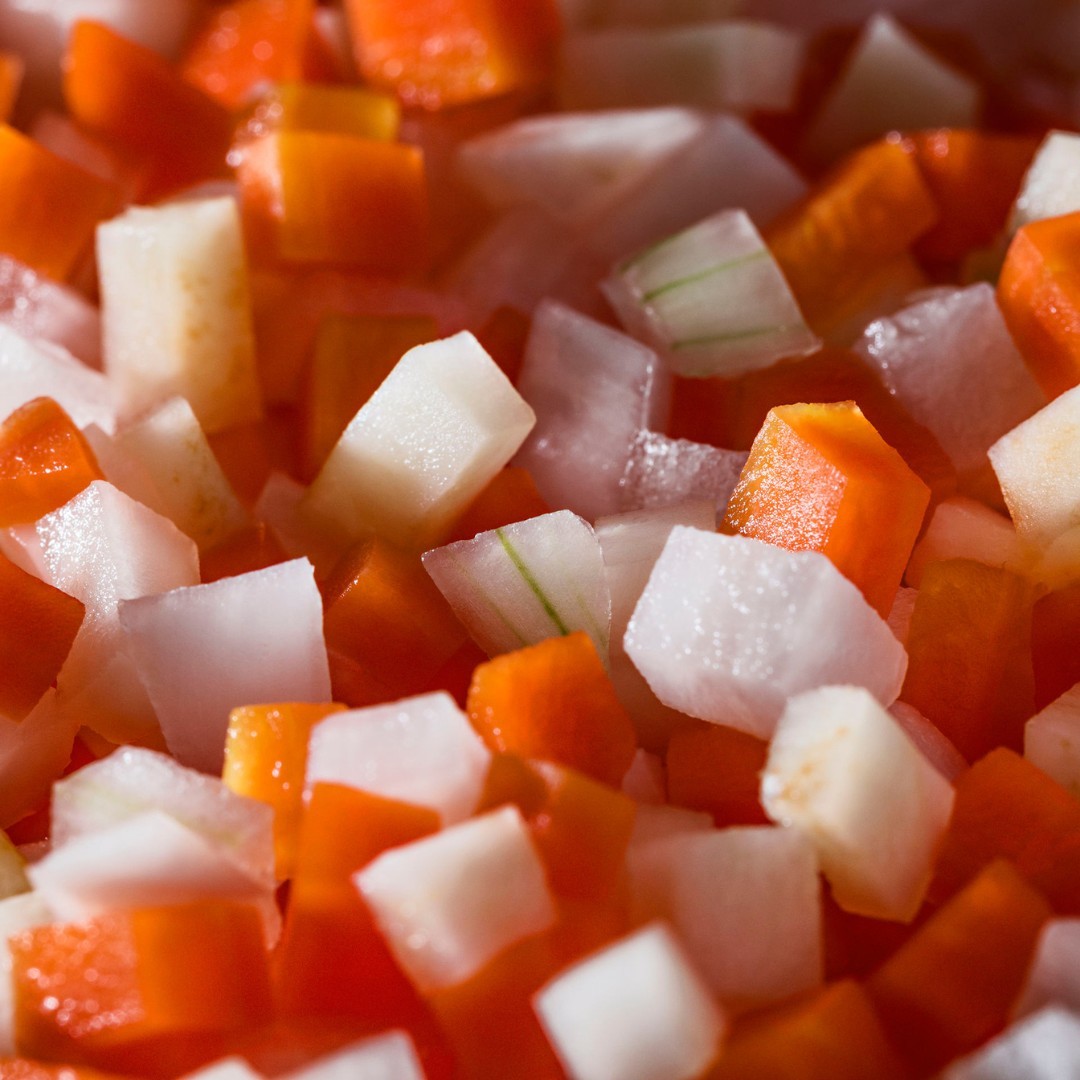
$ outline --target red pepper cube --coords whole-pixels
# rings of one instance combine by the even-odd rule
[[[239,153],[237,173],[245,219],[253,245],[268,257],[288,263],[335,265],[391,274],[420,271],[426,262],[428,211],[423,155],[417,147],[326,132],[280,131],[250,142]]]

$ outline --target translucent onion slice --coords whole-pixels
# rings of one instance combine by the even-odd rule
[[[1073,794],[1080,798],[1080,684],[1068,690],[1027,721],[1024,731],[1024,756]]]

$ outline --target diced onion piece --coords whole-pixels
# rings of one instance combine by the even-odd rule
[[[745,451],[726,450],[708,444],[673,438],[653,431],[641,430],[634,440],[622,485],[621,500],[625,510],[652,509],[671,506],[690,501],[708,500],[715,508],[715,517],[721,518],[748,457]]]
[[[914,745],[895,720],[864,689],[832,685],[797,696],[788,702],[771,744],[761,787],[763,808],[774,821],[797,829],[812,841],[837,903],[846,910],[876,918],[909,922],[916,914],[928,887],[939,842],[950,820],[954,789]]]
[[[219,1060],[187,1074],[181,1080],[263,1080],[263,1074],[254,1070],[246,1060],[238,1056],[231,1056]]]
[[[236,200],[225,197],[172,203],[151,208],[135,206],[98,229],[97,250],[102,303],[105,367],[120,396],[122,409],[130,417],[176,394],[186,397],[208,434],[260,417],[261,406],[255,366],[254,336],[246,264]]]
[[[725,1018],[669,929],[657,922],[609,946],[561,973],[534,996],[534,1008],[567,1072],[577,1080],[690,1080],[701,1075],[718,1052],[726,1025]]]
[[[107,829],[150,810],[162,811],[229,854],[230,859],[254,880],[270,884],[274,879],[274,860],[272,834],[272,809],[262,802],[234,794],[221,780],[185,767],[167,755],[129,745],[58,780],[53,789],[51,815],[53,844],[59,848],[85,835]]]
[[[464,142],[458,150],[457,169],[461,176],[493,206],[505,208],[520,205],[536,206],[558,221],[571,225],[587,220],[643,179],[656,164],[704,130],[705,119],[700,113],[684,108],[606,110],[593,113],[557,114],[526,117]]]
[[[684,833],[654,842],[636,852],[630,860],[631,885],[637,918],[660,917],[669,921],[689,951],[706,983],[725,1003],[757,1004],[786,997],[821,984],[823,973],[821,888],[814,845],[796,832],[761,826]]]
[[[982,102],[979,84],[937,58],[897,24],[888,14],[877,14],[867,22],[844,71],[809,128],[806,141],[814,156],[829,161],[855,146],[895,129],[911,130],[936,127],[973,128]]]
[[[899,693],[907,663],[903,648],[858,591],[824,556],[813,552],[791,552],[749,538],[726,536],[678,526],[673,529],[634,612],[625,637],[625,649],[662,702],[691,715],[769,738],[789,696],[802,691],[843,681],[864,686],[885,706]]]
[[[471,333],[465,332],[409,350],[350,423],[309,489],[306,505],[309,511],[352,539],[373,530],[401,547],[429,547],[514,454],[536,421],[532,410]]]
[[[1046,923],[1039,935],[1023,989],[1018,997],[1013,1010],[1014,1015],[1020,1017],[1033,1013],[1048,1005],[1059,1004],[1080,1013],[1080,918],[1054,918]]]
[[[280,1080],[425,1080],[426,1076],[412,1040],[405,1031],[395,1030],[358,1042],[319,1058],[283,1076]]]
[[[476,642],[491,656],[579,630],[588,633],[602,659],[608,656],[610,601],[599,544],[589,524],[565,509],[520,522],[426,552],[422,558],[426,569]]]
[[[1051,131],[1045,136],[1025,176],[1009,220],[1009,231],[1014,232],[1031,222],[1060,216],[1080,210],[1080,134],[1064,131]]]
[[[1080,1058],[1080,1017],[1068,1009],[1057,1006],[1050,1006],[1015,1024],[971,1054],[956,1061],[943,1071],[941,1080],[1014,1080],[1019,1077],[1029,1080],[1058,1080],[1069,1075]]]
[[[768,23],[733,19],[693,26],[656,30],[619,28],[569,35],[562,46],[559,94],[563,105],[574,110],[674,104],[686,104],[733,111],[784,111],[792,106],[805,51],[801,37],[786,28]]]
[[[1080,684],[1065,692],[1028,721],[1024,729],[1024,756],[1080,799]]]
[[[518,381],[519,390],[535,411],[537,422],[515,460],[530,471],[542,496],[552,506],[564,507],[589,519],[621,510],[621,485],[637,430],[661,425],[666,418],[670,392],[670,377],[654,352],[637,341],[550,299],[541,303],[534,316]]]
[[[462,821],[476,809],[492,755],[448,693],[435,693],[377,706],[340,713],[323,720],[313,730],[309,744],[306,784],[308,791],[317,783],[328,782],[350,786],[376,795],[436,810],[446,825]]]
[[[646,847],[657,841],[665,840],[674,836],[712,832],[714,828],[713,819],[710,813],[667,804],[652,805],[639,803],[636,809],[634,827],[629,844],[629,851],[633,852]]]
[[[727,209],[621,263],[602,286],[625,327],[661,351],[677,374],[696,377],[735,376],[770,365],[784,356],[806,355],[821,345],[807,326],[783,275],[745,211]]]
[[[556,913],[540,859],[518,808],[510,806],[450,827],[435,835],[386,852],[354,876],[354,882],[377,921],[399,965],[423,994],[428,994],[464,983],[510,945],[551,927]]]
[[[322,630],[322,605],[310,562],[301,559],[209,583],[120,603],[120,617],[130,653],[155,707],[168,748],[181,763],[220,775],[230,709],[254,701],[330,701],[329,665]]]

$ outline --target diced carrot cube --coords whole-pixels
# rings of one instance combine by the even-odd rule
[[[768,820],[759,802],[760,774],[764,768],[768,743],[753,736],[729,727],[711,724],[695,724],[675,732],[668,743],[665,761],[669,800],[672,804],[711,813],[717,826],[768,824]]]
[[[1032,612],[1032,655],[1035,684],[1035,710],[1041,710],[1080,681],[1080,651],[1075,647],[1080,635],[1080,584],[1073,584],[1046,594],[1035,601]]]
[[[426,256],[428,211],[422,152],[417,147],[325,132],[281,131],[250,142],[243,149],[237,171],[246,223],[253,243],[271,257],[287,262],[332,264],[388,273],[401,273],[422,269]]]
[[[0,527],[32,522],[61,506],[102,475],[89,444],[66,412],[52,398],[36,398],[17,409],[0,425]]]
[[[495,0],[415,0],[405,8],[396,0],[349,0],[346,4],[359,65],[369,83],[396,91],[406,104],[435,109],[502,95],[540,83],[551,72],[560,25],[558,6],[550,0],[516,0],[512,5]]]
[[[475,669],[466,707],[473,725],[494,751],[562,763],[608,784],[618,786],[637,749],[633,724],[618,698],[591,639],[581,631],[498,656]]]
[[[20,56],[14,53],[5,51],[0,53],[0,123],[5,123],[11,118],[23,79],[25,66]]]
[[[255,503],[272,471],[279,471],[292,474],[295,470],[295,426],[292,415],[275,409],[262,419],[250,423],[240,424],[207,435],[210,445],[230,484],[241,499],[250,505]]]
[[[932,721],[970,762],[999,745],[1021,748],[1024,723],[1033,713],[1033,679],[1030,649],[1030,633],[1033,590],[1026,580],[1006,570],[963,559],[930,563],[924,572],[912,616],[907,642],[909,666],[900,698]]]
[[[867,285],[896,257],[902,254],[938,220],[937,205],[915,162],[896,141],[887,138],[850,154],[812,190],[808,196],[769,227],[764,237],[790,285],[810,326],[822,336],[864,302]]]
[[[23,1058],[0,1058],[0,1080],[122,1080],[119,1074],[105,1073],[98,1070],[67,1065],[52,1065]]]
[[[952,818],[942,846],[929,896],[939,903],[961,889],[992,860],[1004,856],[1062,913],[1080,915],[1080,804],[1045,773],[1011,750],[996,749],[958,777]]]
[[[329,649],[349,659],[389,694],[384,700],[420,692],[466,640],[466,633],[455,615],[424,569],[418,556],[397,549],[377,536],[347,550],[323,585],[325,634]]]
[[[1040,929],[1052,913],[1045,900],[1007,862],[993,862],[960,893],[934,915],[866,981],[867,990],[893,1044],[922,1075],[936,1072],[947,1061],[974,1048],[1003,1028],[1027,970]]]
[[[254,906],[226,901],[206,901],[184,905],[119,912],[78,924],[53,924],[25,931],[10,938],[17,1046],[28,1056],[155,1076],[176,1075],[204,1062],[227,1047],[227,1038],[268,1017],[270,1002],[268,966],[260,916]]]
[[[477,534],[548,513],[551,509],[540,494],[529,470],[519,466],[507,466],[498,472],[466,509],[457,521],[447,538],[446,543],[458,540],[473,539]]]
[[[916,250],[921,257],[936,261],[957,261],[973,249],[991,244],[1005,227],[1008,216],[1038,145],[1037,138],[1024,135],[1003,135],[967,129],[946,129],[914,133],[905,138],[904,145],[912,154],[940,210],[939,221],[917,241]]]
[[[232,138],[232,120],[227,110],[183,79],[163,57],[149,49],[124,38],[105,25],[80,20],[71,32],[64,72],[64,93],[71,116],[98,136],[122,149],[148,168],[142,198],[151,199],[199,181],[225,174],[227,152]]]
[[[264,134],[269,130],[329,132],[376,140],[392,140],[397,137],[401,118],[401,105],[396,97],[366,87],[351,85],[343,86],[301,82],[285,82],[272,88],[261,98],[247,129],[256,134]]]
[[[855,982],[847,979],[824,988],[809,997],[762,1016],[749,1018],[741,1027],[736,1026],[718,1061],[707,1074],[707,1080],[858,1080],[872,1075],[876,1080],[903,1080],[909,1074],[889,1043],[865,991]]]
[[[309,739],[312,728],[328,715],[342,710],[343,706],[309,703],[284,703],[245,706],[231,710],[226,738],[223,780],[236,793],[268,803],[275,810],[274,833],[278,877],[283,879],[291,876],[297,855],[298,835],[303,811],[302,802]]]
[[[998,281],[997,298],[1007,326],[1030,369],[1044,391],[1050,396],[1055,396],[1080,383],[1080,268],[1076,266],[1075,252],[1080,241],[1080,211],[1062,216],[1032,222],[1019,229],[1009,247]]]
[[[52,153],[10,126],[0,124],[0,250],[46,276],[59,280],[69,277],[80,258],[92,243],[95,225],[119,210],[119,194],[116,188],[77,166]]]
[[[888,613],[929,503],[930,490],[879,435],[854,403],[784,405],[771,410],[751,449],[750,456],[728,504],[721,528],[795,550],[821,551],[854,583],[883,617]]]
[[[257,522],[251,526],[243,528],[200,555],[200,579],[202,583],[208,583],[232,576],[267,568],[287,559],[288,555],[264,522]]]
[[[236,110],[245,105],[261,83],[299,79],[304,71],[304,61],[314,7],[314,0],[234,0],[214,7],[208,12],[189,45],[179,67],[185,80],[229,110]]]
[[[84,606],[80,601],[24,571],[0,555],[0,708],[0,714],[15,719],[24,717],[53,683],[70,649],[84,618]]]
[[[503,305],[496,309],[484,324],[476,332],[477,338],[511,381],[516,383],[523,359],[526,344],[531,324],[530,318],[514,307]]]

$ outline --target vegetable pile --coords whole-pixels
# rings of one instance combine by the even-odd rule
[[[389,1080],[882,1080],[1073,1077],[1080,1068],[1080,21],[1057,0],[344,0],[0,0],[0,1080],[351,1078]]]

